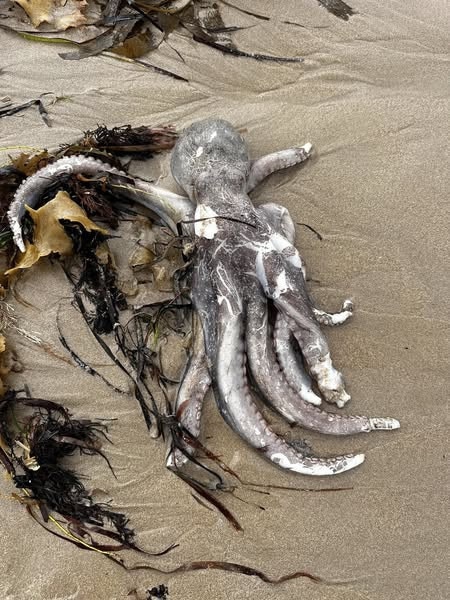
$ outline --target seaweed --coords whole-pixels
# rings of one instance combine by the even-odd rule
[[[172,149],[178,137],[174,127],[170,125],[154,127],[142,126],[134,128],[130,125],[108,128],[104,125],[100,125],[94,130],[89,130],[85,132],[83,137],[77,144],[80,149],[96,148],[118,156],[126,154],[133,154],[133,159],[142,160],[152,158],[155,154],[163,151]]]
[[[66,232],[72,240],[75,251],[81,262],[81,270],[75,286],[75,292],[82,293],[92,303],[93,309],[88,318],[91,328],[99,335],[112,332],[119,325],[119,312],[127,307],[126,299],[116,285],[115,277],[115,271],[110,261],[104,264],[96,253],[97,248],[104,240],[104,236],[98,232],[88,232],[76,223],[61,220]]]
[[[121,394],[125,394],[128,392],[121,389],[114,385],[109,381],[100,373],[95,369],[84,361],[82,359],[70,346],[64,334],[63,336],[57,314],[57,327],[59,336],[59,340],[61,344],[69,353],[76,366],[81,368],[90,375],[95,376],[99,378],[110,388],[117,393]]]
[[[113,550],[128,548],[138,549],[134,541],[135,534],[126,515],[113,510],[107,505],[95,502],[83,484],[79,475],[64,465],[65,459],[76,454],[101,456],[112,470],[110,463],[102,450],[102,440],[109,440],[105,423],[101,421],[74,418],[63,405],[44,399],[27,397],[16,391],[8,391],[0,401],[0,438],[3,442],[0,452],[0,460],[11,476],[15,485],[24,495],[19,497],[34,518],[48,523],[53,512],[58,514],[66,520],[68,530],[84,539],[89,537],[91,545],[95,548],[94,533],[114,540]],[[39,508],[40,518],[34,513],[34,507]]]
[[[42,119],[47,126],[47,127],[51,127],[51,123],[48,112],[43,103],[41,99],[46,93],[41,95],[39,98],[28,101],[24,103],[15,105],[9,104],[5,106],[0,108],[0,118],[14,115],[27,109],[32,106],[38,106],[38,111]]]
[[[0,223],[1,231],[5,229],[4,226],[7,220],[6,215],[9,206],[17,189],[25,177],[24,173],[12,165],[0,168]]]
[[[319,4],[332,14],[337,17],[343,20],[347,21],[355,12],[351,7],[342,0],[317,0]]]
[[[313,233],[314,233],[319,240],[319,241],[323,241],[323,236],[314,228],[308,224],[306,224],[308,223],[298,222],[295,224],[300,225],[308,229]]]
[[[13,26],[1,22],[0,27],[15,32],[26,39],[50,43],[64,43],[77,46],[73,51],[59,53],[60,57],[66,60],[78,60],[103,54],[135,62],[162,74],[186,81],[184,77],[139,60],[145,54],[158,48],[163,42],[168,43],[167,39],[176,28],[183,28],[190,32],[193,40],[234,56],[266,61],[287,62],[302,62],[303,59],[296,57],[279,57],[261,53],[247,52],[237,48],[229,34],[244,28],[233,26],[226,26],[223,22],[218,4],[212,0],[170,0],[158,2],[151,2],[147,0],[114,0],[103,5],[100,16],[95,23],[86,24],[85,15],[71,15],[79,29],[96,24],[102,32],[87,41],[76,41],[72,37],[66,38],[61,35],[66,28],[56,25],[56,30],[51,32],[41,32],[37,27],[40,23],[33,21],[36,29],[32,31],[23,30],[17,19]],[[260,20],[270,20],[269,17],[245,10],[226,2],[233,7]]]

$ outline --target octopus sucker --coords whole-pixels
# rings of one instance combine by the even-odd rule
[[[71,172],[94,176],[107,173],[109,186],[117,195],[144,205],[176,232],[180,226],[184,233],[193,237],[192,276],[191,294],[194,311],[191,355],[177,393],[175,411],[180,427],[196,439],[201,433],[201,413],[205,395],[211,386],[222,418],[243,440],[280,468],[307,475],[334,475],[356,467],[364,461],[363,453],[321,458],[299,450],[274,432],[263,415],[249,386],[249,375],[256,386],[258,395],[289,422],[326,434],[347,435],[364,432],[397,429],[401,424],[394,418],[345,415],[318,409],[323,399],[342,408],[349,400],[342,375],[333,364],[328,345],[320,325],[336,326],[344,323],[353,315],[353,303],[347,299],[338,313],[327,312],[315,306],[306,287],[304,261],[294,244],[295,225],[287,209],[274,202],[255,208],[248,194],[270,174],[303,163],[312,153],[311,143],[279,151],[251,161],[244,139],[230,123],[219,119],[208,119],[193,124],[182,133],[173,149],[171,161],[172,175],[187,195],[175,194],[144,180],[130,176],[101,161],[82,156],[68,157],[55,162],[26,180],[18,190],[8,213],[15,243],[23,249],[21,222],[26,205],[35,206],[46,188],[64,173]],[[181,469],[195,449],[186,445],[181,450],[171,445],[167,465],[172,469]]]

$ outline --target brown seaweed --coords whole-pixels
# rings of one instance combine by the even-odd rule
[[[121,389],[114,385],[109,381],[100,373],[95,369],[84,361],[81,358],[70,346],[66,338],[63,334],[61,330],[60,324],[57,315],[57,327],[59,336],[59,340],[61,344],[69,353],[72,359],[76,365],[82,369],[87,373],[91,375],[99,378],[109,387],[114,391],[121,394],[125,394],[128,392]]]
[[[51,127],[51,123],[48,112],[43,103],[41,97],[47,94],[42,94],[39,98],[31,100],[21,104],[12,105],[8,105],[0,109],[0,118],[14,115],[27,109],[33,106],[38,106],[38,111],[42,119],[47,126],[47,127]]]
[[[321,6],[322,6],[333,15],[346,21],[349,20],[349,17],[356,13],[351,7],[342,0],[317,0]]]
[[[90,532],[109,537],[118,542],[112,549],[118,550],[122,547],[134,548],[134,531],[129,527],[126,515],[114,511],[104,504],[94,502],[78,475],[63,465],[65,458],[74,454],[102,456],[112,468],[102,450],[102,438],[108,441],[107,428],[104,422],[73,418],[65,407],[54,402],[37,398],[31,398],[10,390],[0,401],[0,434],[3,444],[0,454],[0,460],[11,475],[15,486],[26,494],[22,499],[32,511],[32,506],[38,506],[42,517],[48,522],[51,512],[59,513],[73,528],[78,526],[78,534],[83,529],[83,537]]]
[[[148,570],[168,575],[206,570],[218,570],[248,576],[255,577],[268,584],[280,584],[289,581],[301,578],[305,578],[315,583],[320,583],[328,585],[344,585],[350,582],[345,581],[335,581],[327,580],[311,573],[301,570],[286,574],[279,577],[271,577],[261,570],[234,562],[206,560],[202,561],[195,561],[184,563],[178,567],[170,570],[162,570],[152,565],[144,564],[139,564],[129,565],[120,557],[108,554],[108,558],[128,571]]]
[[[151,2],[144,0],[116,1],[104,4],[99,20],[92,24],[102,28],[102,32],[90,40],[78,42],[64,37],[54,37],[62,31],[40,32],[38,28],[31,32],[1,22],[0,27],[13,31],[29,40],[46,41],[50,43],[67,43],[77,46],[75,50],[60,53],[61,58],[68,60],[78,60],[106,53],[111,56],[137,62],[162,74],[186,81],[183,77],[140,60],[143,55],[159,47],[162,42],[166,42],[171,32],[177,28],[183,27],[192,33],[194,41],[211,46],[217,50],[239,57],[244,57],[262,61],[291,62],[302,62],[301,58],[279,57],[261,53],[247,52],[237,48],[229,35],[243,27],[227,26],[223,22],[218,4],[211,0],[198,0]],[[260,20],[271,20],[267,17],[229,4],[235,8]]]
[[[100,125],[94,130],[89,130],[85,132],[83,137],[76,145],[81,149],[96,148],[118,156],[126,154],[132,154],[134,159],[140,159],[144,160],[152,157],[157,153],[172,149],[177,139],[178,135],[173,126],[169,125],[154,127],[142,126],[134,128],[130,125],[108,128],[104,125]]]
[[[139,15],[135,15],[134,18],[118,22],[117,20],[113,27],[108,29],[93,39],[83,42],[77,44],[77,49],[73,51],[61,53],[58,55],[65,60],[78,60],[94,56],[121,44],[129,36],[140,19]],[[128,16],[132,13],[129,8],[125,7],[123,11],[124,16]]]

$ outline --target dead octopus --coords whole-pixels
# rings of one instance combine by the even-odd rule
[[[16,244],[23,250],[21,223],[26,204],[34,207],[45,189],[63,173],[81,173],[89,177],[107,172],[110,184],[118,194],[148,207],[176,232],[178,223],[195,237],[195,252],[193,258],[192,301],[195,311],[192,352],[177,393],[176,414],[179,424],[195,438],[199,436],[202,404],[208,389],[212,387],[221,414],[232,429],[267,458],[284,469],[307,475],[332,475],[354,468],[364,461],[363,453],[321,458],[291,445],[273,431],[261,413],[249,387],[248,376],[268,404],[288,421],[325,434],[346,435],[372,431],[398,429],[400,423],[392,418],[341,415],[320,410],[321,397],[341,408],[349,399],[341,374],[333,367],[327,342],[318,324],[335,325],[343,323],[352,315],[352,302],[346,300],[340,312],[333,314],[317,309],[306,291],[304,266],[294,243],[295,227],[289,212],[277,203],[254,207],[248,194],[271,173],[303,162],[311,154],[311,145],[279,151],[250,162],[245,141],[229,122],[217,119],[208,119],[194,124],[185,130],[173,150],[171,168],[174,178],[187,194],[188,198],[171,193],[145,181],[134,178],[131,187],[127,175],[105,163],[86,156],[66,157],[46,167],[25,181],[18,190],[8,215]],[[169,450],[168,467],[178,470],[194,450],[186,444],[186,454],[175,448]],[[313,391],[313,380],[321,395]]]

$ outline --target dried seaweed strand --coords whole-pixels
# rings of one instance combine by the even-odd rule
[[[56,323],[60,342],[64,348],[68,351],[75,364],[89,374],[93,376],[97,376],[109,387],[116,392],[122,394],[127,394],[127,391],[122,390],[110,382],[100,373],[95,369],[83,361],[77,353],[70,347],[68,342],[61,330],[58,314],[57,316]]]
[[[108,555],[108,558],[121,566],[128,571],[147,570],[169,575],[204,570],[219,570],[243,575],[256,577],[262,581],[269,584],[279,584],[296,579],[302,578],[306,578],[315,583],[319,583],[327,585],[344,585],[350,583],[346,581],[329,581],[305,571],[298,571],[281,576],[277,578],[270,577],[263,571],[237,563],[222,561],[194,561],[185,563],[171,570],[163,570],[150,565],[144,564],[127,565],[124,560],[113,555]]]
[[[251,52],[246,52],[233,47],[227,46],[201,37],[194,33],[193,39],[198,42],[206,45],[220,51],[225,54],[229,54],[235,56],[249,58],[261,61],[268,61],[282,63],[299,63],[304,62],[304,58],[298,57],[287,57],[275,56]]]
[[[355,11],[347,4],[342,0],[317,0],[321,6],[331,13],[335,16],[343,20],[348,21],[350,16],[354,15]]]
[[[23,111],[32,106],[37,106],[40,115],[47,127],[51,127],[51,123],[50,121],[48,112],[42,102],[41,97],[48,93],[42,94],[39,98],[20,104],[12,106],[8,106],[0,109],[0,118],[13,115]]]

